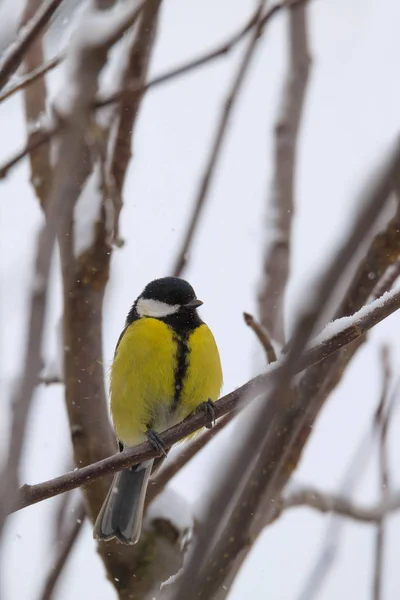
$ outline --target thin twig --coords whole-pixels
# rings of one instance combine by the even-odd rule
[[[53,598],[54,592],[65,567],[81,531],[86,517],[85,508],[83,502],[80,502],[79,506],[72,511],[73,517],[73,522],[72,526],[65,536],[65,538],[58,542],[61,547],[60,551],[46,578],[42,593],[40,597],[41,600],[50,600]]]
[[[142,94],[152,88],[181,76],[215,60],[229,53],[237,44],[243,40],[246,36],[255,26],[258,20],[258,8],[246,23],[222,45],[219,45],[214,49],[198,57],[164,73],[156,77],[145,84],[135,82],[120,90],[104,98],[99,97],[95,101],[93,108],[101,108],[113,103],[118,102],[126,95],[135,93]],[[284,9],[299,4],[306,2],[308,0],[285,0],[276,4],[266,13],[262,19],[263,27],[274,16]]]
[[[334,562],[339,544],[344,525],[338,514],[332,515],[324,537],[325,539],[322,550],[319,554],[316,563],[313,567],[299,596],[299,600],[311,600],[317,596],[322,584]],[[365,434],[360,441],[342,480],[340,486],[340,494],[350,497],[354,491],[356,486],[365,470],[371,455],[378,432],[378,422],[376,417],[379,412],[379,405],[372,422]],[[400,379],[392,391],[388,406],[388,411],[392,414],[394,410],[398,405],[400,400]]]
[[[177,255],[175,263],[172,269],[173,276],[180,276],[184,270],[187,262],[188,252],[191,242],[194,237],[203,210],[207,199],[209,190],[221,152],[227,131],[229,120],[237,101],[255,53],[259,41],[269,20],[280,10],[299,2],[283,2],[272,7],[262,16],[265,4],[264,0],[258,3],[254,18],[256,22],[251,37],[224,103],[221,114],[215,133],[211,148],[204,170],[194,204],[194,208],[189,221],[183,241]]]
[[[356,505],[345,496],[338,496],[321,492],[315,489],[301,489],[301,490],[290,492],[281,501],[277,502],[277,514],[279,514],[284,510],[301,507],[308,507],[324,513],[332,512],[342,517],[365,523],[374,523],[379,524],[382,519],[394,512],[400,510],[400,492],[396,492],[392,494],[384,501],[379,502],[377,505],[369,508]]]
[[[22,159],[30,153],[39,148],[44,144],[48,143],[55,134],[60,132],[61,124],[58,122],[54,124],[44,127],[37,131],[35,137],[28,140],[23,148],[3,164],[0,168],[0,180],[6,177],[9,171]]]
[[[388,346],[383,346],[381,353],[382,369],[383,377],[381,399],[376,414],[376,421],[379,434],[379,459],[381,502],[386,504],[390,496],[389,481],[389,472],[387,442],[387,436],[389,420],[391,414],[387,407],[391,380],[391,373],[389,351]],[[382,583],[384,559],[385,533],[384,514],[377,523],[375,546],[375,559],[373,585],[373,600],[381,600],[382,596]]]
[[[19,500],[13,507],[14,511],[79,487],[90,482],[148,459],[158,456],[157,452],[149,443],[145,442],[133,448],[114,455],[110,457],[40,484],[22,486],[19,491]],[[321,361],[356,339],[378,323],[400,308],[400,291],[390,293],[371,304],[367,312],[362,308],[359,314],[354,315],[354,323],[346,327],[333,337],[322,341],[316,346],[311,346],[296,363],[295,370],[299,372]],[[266,387],[276,376],[287,372],[286,357],[281,358],[269,366],[265,373],[256,377],[219,400],[215,404],[215,415],[217,419],[241,408],[246,404],[258,397],[265,391]],[[208,423],[208,417],[201,412],[197,412],[160,435],[166,447],[170,447],[180,440],[197,431]]]
[[[23,100],[24,100],[26,124],[27,128],[28,140],[32,141],[41,134],[36,128],[36,124],[41,121],[46,112],[47,96],[46,80],[43,77],[39,79],[37,77],[33,85],[24,88]],[[30,181],[44,211],[45,205],[51,188],[52,170],[49,145],[44,145],[31,152],[29,156],[31,172]],[[31,71],[43,63],[44,59],[43,40],[43,32],[41,32],[33,42],[25,54],[23,65],[25,69]],[[37,11],[40,8],[41,0],[27,0],[22,19],[22,24],[26,23]]]
[[[142,94],[151,89],[194,70],[219,58],[229,53],[247,34],[254,26],[257,20],[256,13],[247,21],[247,23],[243,26],[224,43],[216,48],[204,54],[173,69],[169,70],[146,83],[135,82],[128,85],[122,89],[104,98],[98,97],[95,101],[94,108],[98,109],[120,101],[125,95]]]
[[[267,360],[267,364],[271,364],[277,360],[276,354],[267,331],[251,314],[244,312],[243,314],[245,322],[254,332],[259,340],[265,351],[266,356]]]
[[[25,75],[13,86],[5,90],[0,96],[0,103],[4,101],[12,96],[16,93],[24,89],[52,70],[60,64],[64,57],[64,56],[60,54],[49,61],[36,68]]]
[[[98,109],[121,100],[124,95],[136,93],[141,94],[150,89],[198,67],[215,58],[224,54],[232,48],[254,26],[252,17],[245,27],[241,29],[242,35],[236,34],[230,42],[204,56],[155,78],[143,86],[139,85],[135,83],[120,91],[106,98],[99,98],[93,101],[93,109]],[[13,167],[22,159],[33,150],[48,142],[55,134],[59,133],[59,129],[55,127],[38,130],[39,137],[34,144],[28,144],[9,159],[0,167],[0,179],[4,178]],[[264,17],[265,23],[281,10],[292,4],[301,4],[307,0],[288,0],[274,6]]]
[[[21,31],[16,41],[12,43],[4,55],[0,65],[0,88],[1,90],[18,67],[23,59],[25,54],[36,38],[43,30],[49,22],[52,16],[60,5],[63,0],[49,0],[41,5],[35,14]]]
[[[268,330],[274,340],[283,345],[285,341],[284,328],[284,298],[290,270],[291,231],[294,209],[294,185],[296,173],[297,144],[309,74],[310,58],[307,37],[306,21],[304,17],[305,6],[298,6],[289,10],[289,62],[288,71],[280,105],[280,112],[275,126],[274,147],[274,178],[269,196],[266,219],[266,245],[264,253],[263,275],[258,300],[258,310],[262,326]]]
[[[115,130],[110,137],[112,143],[109,154],[107,179],[110,187],[115,192],[110,195],[113,203],[113,214],[112,241],[117,244],[119,240],[119,218],[122,207],[122,194],[127,170],[132,154],[132,143],[139,109],[144,95],[138,92],[132,92],[121,95],[115,126]],[[154,0],[146,5],[136,34],[129,49],[126,68],[123,77],[123,81],[126,86],[133,81],[138,85],[143,87],[147,79],[148,67],[153,49],[157,27],[160,8],[160,0]]]

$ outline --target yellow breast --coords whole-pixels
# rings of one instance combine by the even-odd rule
[[[156,319],[144,318],[134,322],[128,327],[119,344],[112,367],[110,384],[111,406],[111,411],[117,436],[125,445],[135,445],[145,439],[145,431],[150,426],[157,428],[154,420],[163,410],[167,413],[172,403],[174,395],[174,376],[177,345],[169,328],[162,322]]]
[[[129,325],[121,339],[112,365],[110,385],[111,411],[117,436],[125,445],[132,446],[144,440],[146,428],[151,427],[158,431],[162,431],[183,419],[196,409],[201,403],[210,399],[214,401],[218,398],[222,383],[222,373],[219,353],[213,336],[207,325],[203,324],[192,332],[186,340],[186,369],[177,398],[175,377],[178,364],[177,356],[178,346],[176,334],[164,322],[151,318],[142,318]],[[177,410],[172,410],[175,405]]]
[[[200,404],[209,400],[216,401],[219,396],[222,385],[222,371],[219,353],[215,340],[211,331],[206,324],[202,324],[191,333],[188,340],[188,364],[185,379],[184,377],[182,393],[177,409],[177,420],[178,422],[193,412]]]

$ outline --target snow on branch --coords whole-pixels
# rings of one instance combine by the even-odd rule
[[[124,451],[98,462],[76,470],[40,484],[22,486],[19,491],[19,498],[13,509],[17,510],[73,489],[109,474],[156,456],[157,453],[149,443],[145,442],[129,450]],[[312,344],[300,357],[295,366],[295,371],[299,372],[321,361],[367,332],[372,327],[400,308],[400,291],[392,291],[362,309],[350,318],[345,328],[339,327],[332,337],[321,337],[319,344]],[[215,414],[216,418],[238,410],[264,392],[271,379],[287,369],[287,358],[284,354],[274,363],[268,366],[265,372],[217,401],[215,405]],[[180,423],[164,432],[161,436],[165,445],[169,447],[207,424],[207,415],[197,412]]]

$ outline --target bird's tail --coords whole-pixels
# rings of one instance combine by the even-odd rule
[[[106,541],[115,537],[121,542],[127,544],[134,544],[139,540],[141,529],[145,496],[149,478],[152,471],[153,459],[116,474],[110,489],[96,520],[93,533],[95,539]]]

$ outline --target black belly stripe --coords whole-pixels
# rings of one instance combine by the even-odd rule
[[[177,357],[176,364],[177,364],[174,375],[174,396],[171,409],[173,413],[176,411],[180,403],[184,384],[184,380],[187,372],[188,364],[188,356],[189,350],[187,342],[189,332],[185,335],[174,335],[174,339],[177,345]]]

